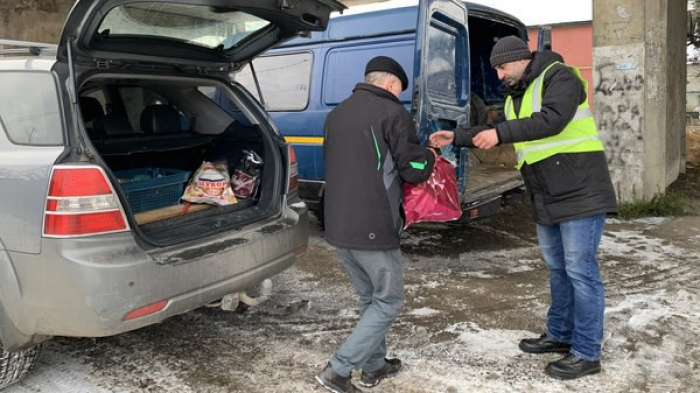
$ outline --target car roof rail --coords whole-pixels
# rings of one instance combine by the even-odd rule
[[[58,45],[56,44],[22,41],[5,39],[0,39],[0,46],[13,46],[18,48],[0,48],[0,55],[11,54],[21,54],[42,55],[51,53],[56,54]]]

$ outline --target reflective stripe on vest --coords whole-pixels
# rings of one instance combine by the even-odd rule
[[[603,145],[598,135],[592,113],[587,99],[579,105],[573,118],[560,133],[540,140],[514,143],[517,159],[516,168],[520,169],[524,163],[532,164],[559,153],[566,152],[579,152],[602,151]],[[519,114],[515,113],[511,96],[507,97],[504,109],[508,120],[527,118],[531,117],[532,113],[541,111],[542,86],[546,73],[552,66],[563,63],[555,62],[545,68],[535,81],[528,86],[524,95]],[[583,85],[585,91],[587,91],[587,82],[580,75],[579,71],[574,67],[569,67],[579,79]]]

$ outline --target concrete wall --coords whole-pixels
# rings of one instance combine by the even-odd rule
[[[75,0],[22,0],[6,1],[2,0],[0,4],[0,38],[38,42],[57,43],[66,17]]]
[[[686,106],[687,119],[686,128],[687,143],[686,148],[687,162],[695,165],[700,164],[700,64],[689,64],[687,67]]]
[[[679,1],[671,1],[667,7],[668,17],[668,33],[665,44],[668,58],[671,60],[666,69],[667,90],[668,94],[666,110],[667,115],[668,133],[666,158],[666,187],[675,181],[680,173],[685,173],[687,160],[686,149],[687,142],[685,126],[686,78],[687,74],[686,59],[686,30],[687,10],[687,1],[681,0]]]
[[[664,192],[666,187],[677,178],[681,168],[685,168],[684,153],[685,73],[685,0],[593,0],[593,37],[595,114],[601,136],[605,142],[612,177],[620,200],[626,202],[651,199],[654,195]]]
[[[75,0],[0,0],[0,38],[37,42],[57,43],[60,37],[64,21]],[[381,2],[387,0],[344,0],[343,3],[348,6],[354,6],[363,4]]]

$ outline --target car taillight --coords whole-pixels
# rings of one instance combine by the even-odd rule
[[[44,216],[44,237],[59,237],[82,236],[113,232],[124,231],[128,229],[127,223],[119,201],[102,169],[94,166],[58,166],[53,168]]]
[[[288,175],[287,194],[295,193],[298,189],[299,183],[299,174],[296,156],[293,147],[290,145],[288,145],[288,155],[289,159],[288,170]]]
[[[126,314],[124,318],[123,317],[124,321],[127,321],[145,316],[153,314],[162,310],[168,305],[169,301],[167,300],[163,300],[158,302],[150,304],[146,306],[135,309]]]

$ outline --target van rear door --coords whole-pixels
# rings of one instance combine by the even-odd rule
[[[548,50],[552,50],[552,45],[551,26],[541,26],[538,31],[538,51]]]
[[[469,57],[468,16],[466,7],[461,0],[421,0],[419,6],[413,72],[412,111],[419,136],[422,143],[427,144],[429,134],[441,129],[452,129],[469,125],[470,67]],[[456,155],[451,151],[444,151],[446,156],[457,163],[457,174],[460,191],[463,195],[465,188],[467,149],[461,149]]]

